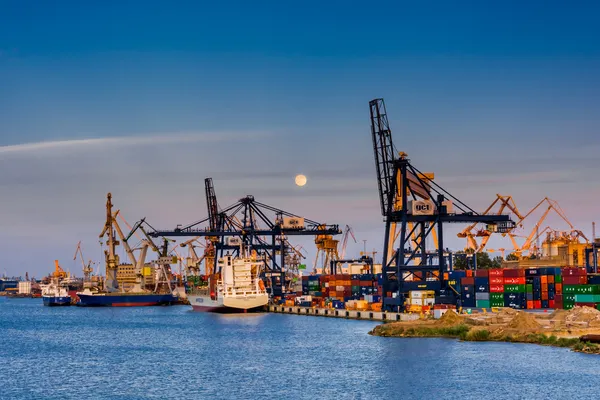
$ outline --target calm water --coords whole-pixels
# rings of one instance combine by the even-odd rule
[[[119,399],[172,398],[249,399],[269,397],[275,399],[407,399],[416,398],[437,399],[494,398],[527,399],[591,399],[600,393],[600,357],[573,353],[567,350],[534,346],[497,343],[466,343],[442,339],[399,339],[370,337],[367,332],[377,324],[368,322],[270,314],[239,316],[224,316],[190,312],[187,306],[147,308],[100,309],[43,307],[39,299],[0,299],[0,399]]]

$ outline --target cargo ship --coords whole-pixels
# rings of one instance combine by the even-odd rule
[[[105,253],[106,277],[103,288],[93,287],[87,287],[82,291],[77,293],[78,301],[76,305],[86,307],[99,307],[103,306],[114,307],[147,306],[170,305],[177,304],[179,300],[172,290],[168,272],[172,261],[172,257],[167,257],[167,242],[165,238],[165,244],[158,262],[159,271],[164,280],[161,285],[160,278],[157,283],[154,291],[146,290],[143,270],[144,262],[148,246],[159,253],[158,248],[146,234],[147,240],[144,240],[139,259],[136,258],[127,241],[117,221],[118,211],[113,214],[112,209],[112,196],[108,192],[106,207],[106,222],[100,237],[107,236],[107,249]],[[117,278],[117,272],[119,264],[119,258],[115,251],[117,241],[115,236],[118,232],[120,241],[132,263],[135,267],[136,283],[132,289],[127,291],[120,290]],[[130,236],[139,228],[144,232],[140,222],[129,235]]]
[[[192,289],[187,296],[193,311],[223,313],[243,313],[262,310],[268,303],[269,299],[263,282],[258,275],[263,263],[250,257],[234,257],[230,255],[226,255],[219,260],[220,273],[213,274],[209,277],[207,286]]]
[[[178,302],[178,297],[172,294],[137,293],[128,292],[120,293],[96,293],[83,291],[76,294],[79,298],[78,306],[96,307],[103,306],[121,307],[140,306],[172,305]]]

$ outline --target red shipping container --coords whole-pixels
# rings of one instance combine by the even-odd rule
[[[555,276],[553,275],[549,275],[548,274],[547,279],[548,284],[551,284],[555,283]]]
[[[541,277],[540,275],[540,280],[542,284],[543,285],[548,283],[547,277],[546,275],[542,275]]]
[[[466,270],[466,277],[473,277],[473,271],[471,270]]]
[[[461,278],[461,285],[474,285],[474,278],[472,277],[468,277],[464,278]]]
[[[504,285],[502,284],[490,284],[489,289],[491,293],[502,293],[504,290]]]
[[[504,283],[504,279],[503,277],[495,276],[490,276],[489,281],[490,285],[503,285]]]
[[[566,267],[562,269],[562,273],[563,277],[566,276],[580,276],[587,275],[587,272],[585,268],[571,267]]]
[[[501,269],[490,269],[489,272],[488,271],[490,277],[503,277],[503,270]]]
[[[475,275],[477,277],[488,277],[489,275],[489,270],[479,269],[480,270],[476,270]]]
[[[549,308],[553,308],[551,309],[555,308],[555,300],[550,300],[548,301],[549,305]]]
[[[510,284],[519,285],[526,284],[526,278],[524,277],[506,277],[505,275],[504,280],[504,284]]]
[[[545,283],[541,285],[541,291],[544,292],[548,292],[548,285],[549,284]]]
[[[532,301],[527,301],[527,303],[526,308],[529,309],[533,309],[534,307],[534,302]]]
[[[358,286],[365,287],[372,287],[373,283],[372,281],[360,281],[360,285]]]
[[[587,276],[576,276],[570,275],[572,276],[567,276],[563,277],[563,281],[562,283],[566,285],[574,285],[587,284]]]
[[[543,290],[541,293],[541,300],[548,300],[548,292],[546,291],[544,292]]]
[[[358,280],[353,280],[355,279],[351,280],[351,286],[360,286],[360,281]]]
[[[504,269],[503,271],[505,279],[507,277],[525,277],[525,270],[523,269]]]
[[[542,308],[541,304],[541,300],[535,300],[533,301],[534,305],[534,309],[540,309]]]

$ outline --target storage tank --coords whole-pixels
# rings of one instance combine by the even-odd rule
[[[31,288],[32,290],[31,282],[27,281],[23,282],[19,282],[18,287],[18,293],[21,294],[31,294]]]

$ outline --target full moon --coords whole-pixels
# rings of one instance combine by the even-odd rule
[[[297,186],[303,186],[307,183],[307,179],[305,175],[300,174],[295,177],[295,182]]]

